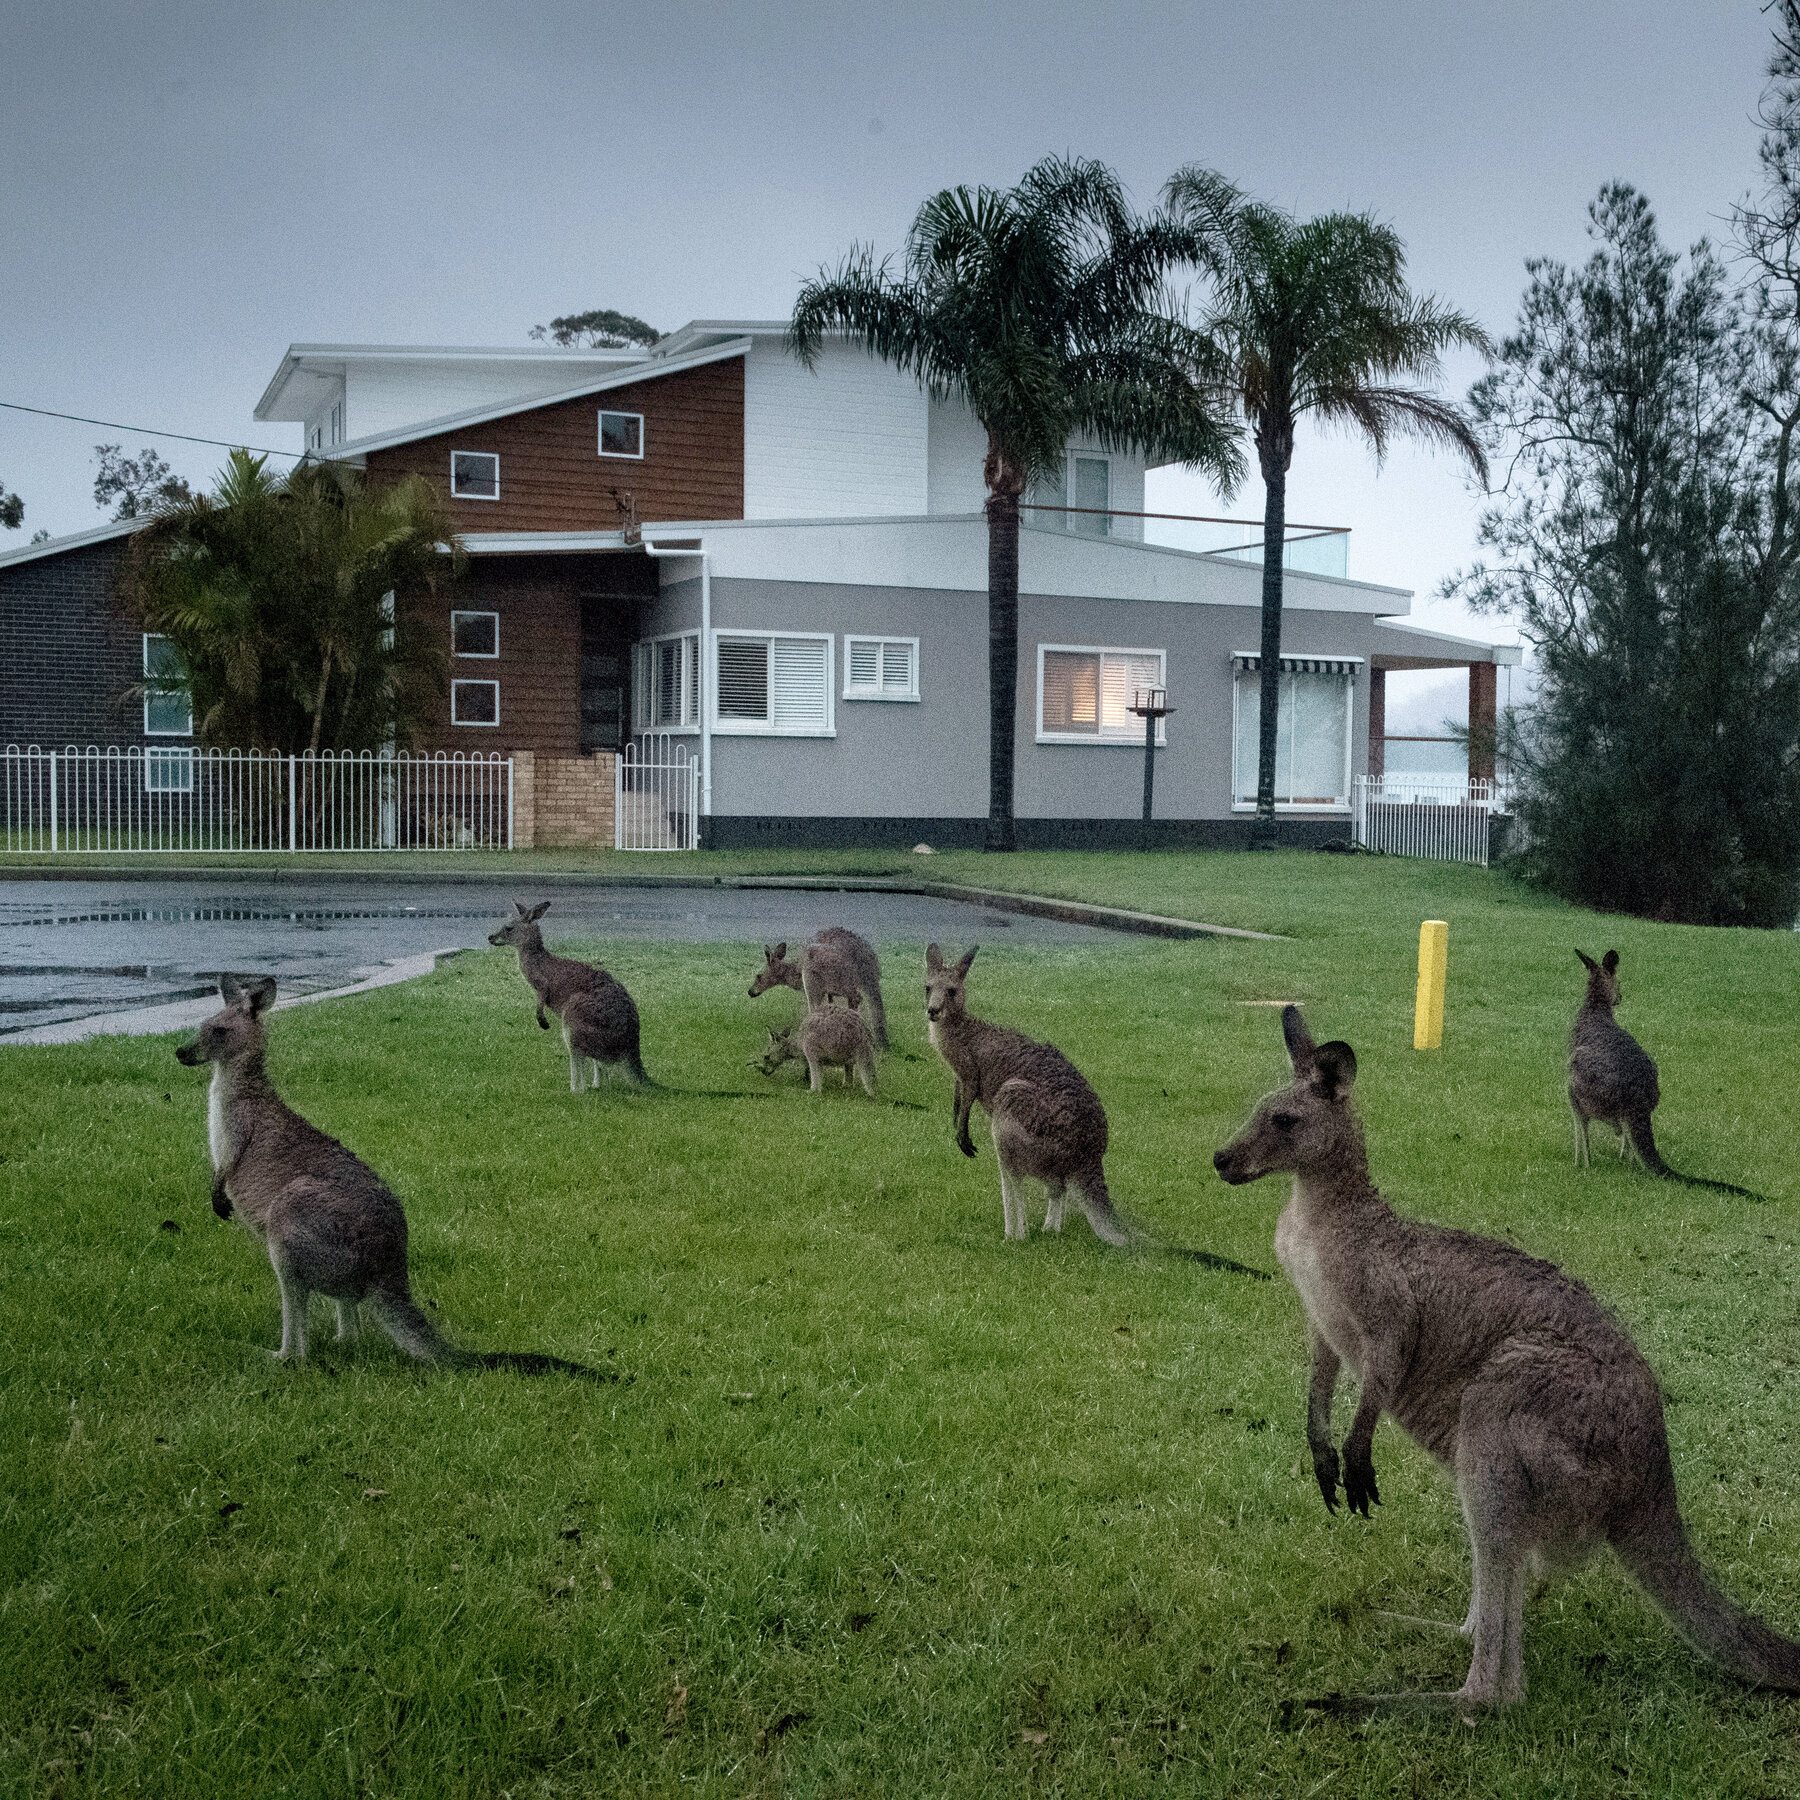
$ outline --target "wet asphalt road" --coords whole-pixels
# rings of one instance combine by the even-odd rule
[[[389,962],[442,949],[477,947],[510,909],[508,891],[493,887],[384,882],[333,877],[302,887],[231,876],[193,881],[0,881],[0,1038],[35,1027],[192,998],[213,992],[216,970],[273,974],[288,992],[342,986]],[[1117,944],[1117,935],[1101,929],[920,896],[875,893],[672,887],[555,889],[545,937],[744,943],[798,941],[823,924],[842,924],[883,946],[941,941],[948,947],[998,937],[1035,944]]]

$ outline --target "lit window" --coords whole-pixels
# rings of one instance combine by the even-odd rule
[[[184,662],[173,640],[160,634],[143,634],[142,663],[145,680],[144,695],[144,732],[146,736],[191,736],[193,727],[191,696]]]
[[[451,616],[454,651],[457,657],[497,658],[499,616],[496,612],[474,611],[452,611]]]
[[[717,714],[714,728],[721,733],[828,736],[833,734],[831,683],[832,639],[830,635],[715,633]]]
[[[497,727],[499,723],[499,684],[495,681],[471,680],[454,680],[452,684],[452,724],[460,726]]]
[[[632,647],[633,731],[697,731],[699,720],[699,634],[685,633],[651,640]]]
[[[452,492],[454,497],[496,501],[499,497],[499,459],[497,454],[455,450],[452,454]]]
[[[1144,720],[1129,710],[1136,690],[1165,686],[1165,653],[1161,650],[1041,646],[1039,656],[1038,741],[1144,743]],[[1158,720],[1156,742],[1166,743],[1166,721]]]
[[[1276,745],[1275,800],[1278,808],[1343,808],[1349,805],[1352,696],[1356,659],[1283,657],[1280,666]],[[1260,657],[1245,654],[1235,658],[1233,804],[1239,808],[1254,808],[1258,781],[1260,745]]]
[[[887,639],[847,636],[845,640],[845,699],[918,701],[918,639]]]
[[[644,416],[634,413],[601,411],[599,415],[599,455],[639,459],[643,458]]]

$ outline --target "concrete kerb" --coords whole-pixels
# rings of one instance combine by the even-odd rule
[[[837,875],[664,875],[649,871],[640,876],[558,870],[525,874],[499,870],[410,870],[385,867],[367,873],[383,882],[498,888],[525,891],[596,889],[757,889],[805,892],[884,892],[950,900],[1016,913],[1134,934],[1176,939],[1223,937],[1259,941],[1284,941],[1280,935],[1058,898],[938,882],[879,876]],[[333,867],[310,871],[285,867],[265,870],[239,866],[58,866],[0,868],[0,879],[63,881],[124,880],[149,881],[240,880],[300,886],[355,877],[360,872]]]

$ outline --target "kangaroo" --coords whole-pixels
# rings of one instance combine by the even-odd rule
[[[936,943],[926,949],[926,1007],[930,1041],[956,1076],[953,1112],[957,1143],[967,1157],[977,1155],[968,1130],[971,1107],[978,1101],[988,1112],[999,1164],[1006,1238],[1024,1240],[1028,1232],[1020,1177],[1041,1179],[1049,1190],[1044,1230],[1061,1231],[1066,1193],[1071,1189],[1097,1236],[1117,1247],[1133,1242],[1134,1235],[1113,1210],[1101,1166],[1109,1138],[1105,1109],[1089,1084],[1058,1050],[967,1014],[964,993],[968,971],[979,946],[971,948],[956,965],[946,965]]]
[[[1752,1684],[1800,1693],[1800,1647],[1739,1609],[1712,1586],[1693,1553],[1680,1517],[1658,1382],[1629,1336],[1579,1281],[1505,1243],[1400,1217],[1371,1184],[1361,1125],[1350,1099],[1357,1059],[1343,1041],[1316,1045],[1295,1006],[1282,1013],[1293,1081],[1261,1102],[1249,1124],[1213,1158],[1219,1174],[1233,1186],[1291,1171],[1294,1191],[1276,1226],[1275,1252],[1303,1300],[1312,1336],[1307,1432],[1315,1476],[1328,1508],[1336,1511],[1340,1464],[1331,1436],[1332,1396],[1342,1363],[1360,1380],[1360,1404],[1343,1446],[1343,1494],[1364,1517],[1380,1498],[1371,1458],[1372,1433],[1384,1410],[1453,1474],[1473,1548],[1473,1597],[1461,1631],[1474,1641],[1467,1681],[1455,1693],[1384,1697],[1356,1705],[1508,1706],[1523,1699],[1522,1632],[1527,1579],[1549,1570],[1570,1570],[1607,1544],[1675,1625],[1701,1649]]]
[[[859,1009],[864,998],[860,975],[850,959],[835,945],[820,945],[816,940],[803,947],[800,964],[786,961],[787,942],[771,947],[764,945],[765,965],[756,974],[748,992],[753,999],[776,986],[786,986],[804,994],[809,1010],[827,1005],[835,998],[842,998],[851,1010]]]
[[[652,1085],[641,1061],[639,1015],[630,994],[609,972],[572,959],[555,956],[545,948],[538,921],[549,908],[548,900],[529,909],[515,900],[513,916],[489,936],[490,945],[517,945],[523,977],[538,995],[537,1020],[541,1028],[549,1029],[548,1012],[560,1014],[569,1059],[571,1092],[582,1091],[591,1064],[593,1086],[599,1087],[601,1067],[623,1066],[629,1078],[639,1086]]]
[[[1614,1010],[1622,994],[1617,975],[1619,952],[1609,949],[1598,965],[1577,948],[1576,954],[1588,971],[1585,997],[1576,1015],[1570,1041],[1568,1097],[1574,1119],[1576,1166],[1590,1166],[1589,1125],[1596,1118],[1618,1130],[1620,1157],[1631,1154],[1654,1175],[1696,1186],[1756,1198],[1750,1191],[1736,1185],[1683,1174],[1666,1165],[1655,1146],[1651,1116],[1660,1099],[1657,1066],[1633,1036],[1615,1023]]]
[[[846,1088],[850,1084],[853,1069],[870,1097],[876,1094],[874,1049],[871,1033],[857,1012],[844,1008],[823,1007],[808,1013],[798,1026],[769,1033],[766,1051],[757,1065],[766,1076],[787,1060],[805,1059],[812,1092],[822,1092],[821,1066],[842,1066]]]
[[[208,1141],[214,1172],[212,1207],[221,1219],[236,1217],[264,1244],[276,1275],[282,1302],[281,1360],[299,1363],[307,1357],[307,1304],[313,1293],[336,1300],[338,1339],[354,1337],[357,1309],[366,1300],[397,1347],[416,1360],[460,1366],[507,1367],[530,1373],[557,1371],[600,1379],[598,1371],[548,1355],[460,1351],[445,1340],[411,1298],[407,1262],[407,1223],[400,1203],[377,1174],[343,1145],[319,1130],[282,1102],[266,1072],[264,1018],[277,992],[272,977],[238,979],[227,973],[219,977],[223,1009],[201,1024],[196,1041],[176,1049],[184,1066],[214,1065],[208,1104]]]
[[[815,932],[803,952],[803,974],[806,956],[827,956],[836,964],[847,966],[869,1004],[871,1032],[876,1049],[887,1050],[889,1043],[881,986],[879,958],[872,943],[844,927],[830,926]]]

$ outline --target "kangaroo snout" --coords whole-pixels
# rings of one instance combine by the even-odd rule
[[[1228,1146],[1215,1152],[1213,1163],[1216,1171],[1224,1181],[1231,1185],[1243,1185],[1254,1179],[1256,1172],[1233,1146]]]
[[[177,1047],[174,1054],[183,1065],[191,1067],[200,1065],[204,1059],[201,1047],[197,1041]]]

